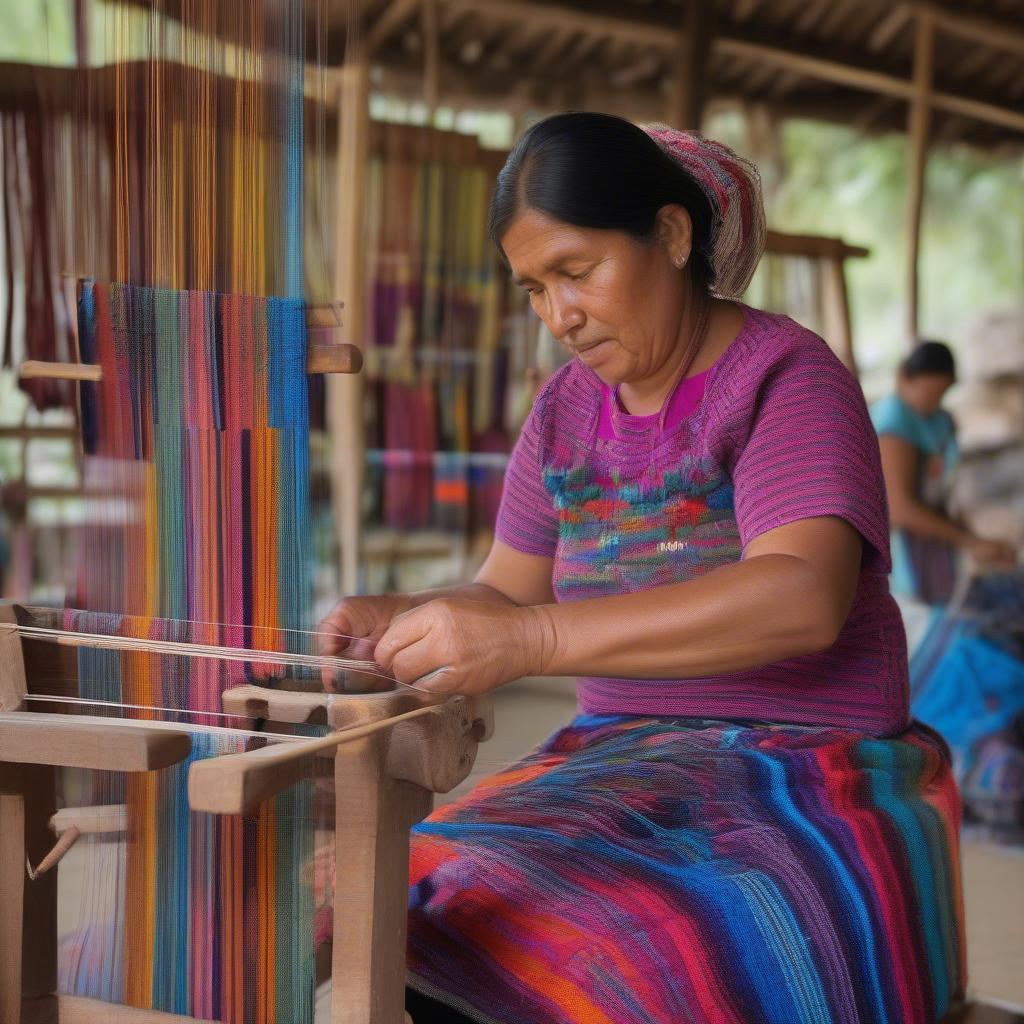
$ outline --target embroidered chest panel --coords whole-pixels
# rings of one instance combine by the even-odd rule
[[[732,481],[713,459],[686,456],[667,468],[645,467],[629,475],[616,466],[602,467],[584,463],[566,469],[549,466],[543,477],[559,517],[559,538],[554,567],[554,589],[559,600],[633,592],[671,583],[682,582],[739,559],[741,548],[734,510]]]

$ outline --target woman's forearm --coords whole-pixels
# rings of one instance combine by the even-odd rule
[[[891,508],[890,517],[893,526],[919,536],[944,541],[949,544],[960,547],[967,546],[974,538],[968,531],[964,530],[943,514],[918,501],[908,500]]]
[[[516,607],[515,602],[499,590],[486,584],[477,582],[466,583],[447,587],[437,588],[415,592],[407,595],[413,608],[437,599],[452,598],[468,599],[506,605]]]
[[[540,673],[548,675],[587,675],[634,678],[682,678],[708,676],[738,671],[825,649],[834,642],[846,613],[839,614],[826,583],[812,565],[791,555],[767,554],[730,565],[699,578],[638,593],[544,605],[522,610],[523,614],[536,618],[536,627],[543,636]]]

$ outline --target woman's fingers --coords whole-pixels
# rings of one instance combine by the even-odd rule
[[[445,667],[439,660],[439,653],[429,635],[396,652],[392,660],[390,672],[395,678],[406,684],[420,686],[420,682]]]
[[[339,602],[318,626],[317,647],[321,656],[342,656],[354,660],[373,660],[376,641],[386,630],[400,603],[394,597],[348,597]],[[354,672],[342,672],[325,665],[321,672],[324,688],[330,692],[349,690],[365,691],[380,689],[383,685],[380,678]]]
[[[428,604],[396,616],[375,646],[374,657],[377,664],[403,681],[408,681],[397,674],[395,662],[397,656],[431,633],[431,616]]]
[[[420,690],[437,694],[461,692],[460,680],[457,672],[448,666],[443,666],[416,679],[411,685]]]

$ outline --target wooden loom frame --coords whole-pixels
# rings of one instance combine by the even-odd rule
[[[470,774],[478,743],[490,736],[493,726],[489,700],[459,697],[425,705],[413,694],[395,691],[330,699],[328,695],[239,686],[221,695],[225,713],[296,723],[327,723],[333,732],[320,740],[272,743],[262,749],[196,762],[189,772],[189,804],[194,812],[243,815],[303,777],[313,757],[331,757],[335,776],[335,861],[347,869],[337,875],[334,905],[331,1024],[401,1024],[404,1020],[405,962],[410,828],[431,811],[434,793],[448,792]],[[56,767],[73,767],[123,772],[160,771],[188,758],[192,742],[183,727],[149,722],[102,723],[86,715],[36,713],[26,701],[34,677],[55,669],[72,679],[75,663],[72,649],[19,636],[16,626],[37,618],[32,608],[8,605],[0,607],[0,1024],[206,1024],[194,1018],[57,994],[57,870],[30,878],[25,865],[39,864],[54,845]]]

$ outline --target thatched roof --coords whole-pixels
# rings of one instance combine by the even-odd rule
[[[581,108],[604,109],[642,120],[673,120],[688,128],[679,111],[706,104],[733,103],[756,105],[777,116],[805,116],[846,123],[868,132],[906,128],[908,102],[916,96],[915,58],[924,24],[932,26],[931,68],[929,93],[931,139],[939,143],[962,139],[985,148],[1024,146],[1024,0],[307,0],[307,57],[327,65],[341,65],[356,39],[373,53],[375,87],[416,98],[430,91],[438,102],[516,110]],[[234,18],[234,0],[219,8],[167,0],[121,0],[204,23]]]
[[[378,84],[416,95],[422,89],[425,43],[434,22],[439,56],[437,78],[439,99],[520,108],[598,107],[645,119],[664,119],[689,65],[703,64],[699,78],[706,102],[734,101],[762,105],[782,116],[808,116],[850,123],[866,131],[906,128],[908,100],[914,95],[914,56],[920,16],[929,16],[934,27],[932,106],[933,137],[939,141],[962,139],[986,147],[1024,144],[1024,0],[964,0],[942,4],[885,0],[699,0],[688,14],[683,0],[363,0],[359,22],[373,48]]]

